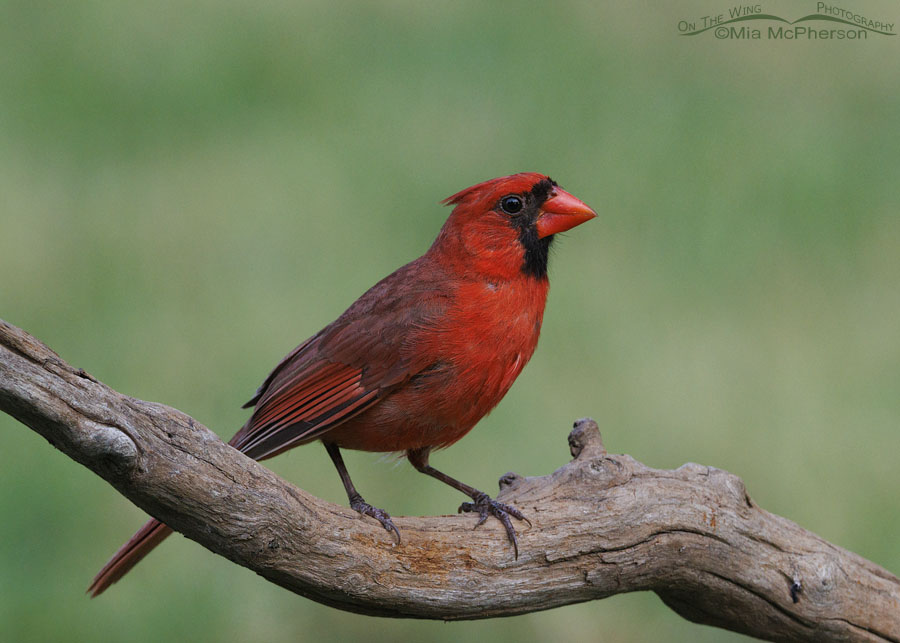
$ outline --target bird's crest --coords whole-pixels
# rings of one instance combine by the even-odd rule
[[[467,188],[445,199],[441,203],[447,205],[457,205],[469,200],[487,197],[492,200],[509,193],[520,193],[537,189],[542,189],[545,198],[551,187],[557,184],[544,174],[530,172],[524,172],[482,182]]]

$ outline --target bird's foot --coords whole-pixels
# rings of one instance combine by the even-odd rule
[[[350,500],[350,508],[361,514],[369,516],[378,520],[381,524],[389,533],[392,532],[396,538],[397,544],[400,544],[400,533],[393,523],[389,514],[380,508],[374,507],[366,502],[359,496]]]
[[[465,502],[460,505],[457,513],[472,512],[478,512],[479,518],[476,528],[485,522],[489,516],[494,516],[504,525],[509,540],[514,548],[514,557],[518,558],[518,550],[516,533],[509,516],[526,522],[531,526],[530,522],[516,507],[495,501],[485,493],[479,491],[479,494],[473,497],[473,502]]]

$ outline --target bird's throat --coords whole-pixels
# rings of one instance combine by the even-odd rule
[[[524,257],[521,269],[527,275],[539,279],[545,279],[547,275],[547,270],[549,254],[549,249],[553,236],[539,238],[535,225],[520,228],[519,241],[524,249]]]

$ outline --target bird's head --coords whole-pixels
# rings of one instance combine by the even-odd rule
[[[546,278],[548,251],[553,235],[570,229],[598,215],[590,207],[558,186],[552,179],[540,173],[520,173],[483,182],[461,191],[442,202],[455,207],[435,243],[435,248],[447,249],[455,245],[463,255],[459,260],[467,259],[471,268],[498,275],[506,273],[511,277],[519,271],[541,279]]]

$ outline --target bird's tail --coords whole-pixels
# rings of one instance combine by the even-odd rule
[[[139,530],[112,557],[94,578],[87,591],[93,599],[117,581],[141,560],[148,553],[172,533],[172,529],[158,520],[152,519]]]

